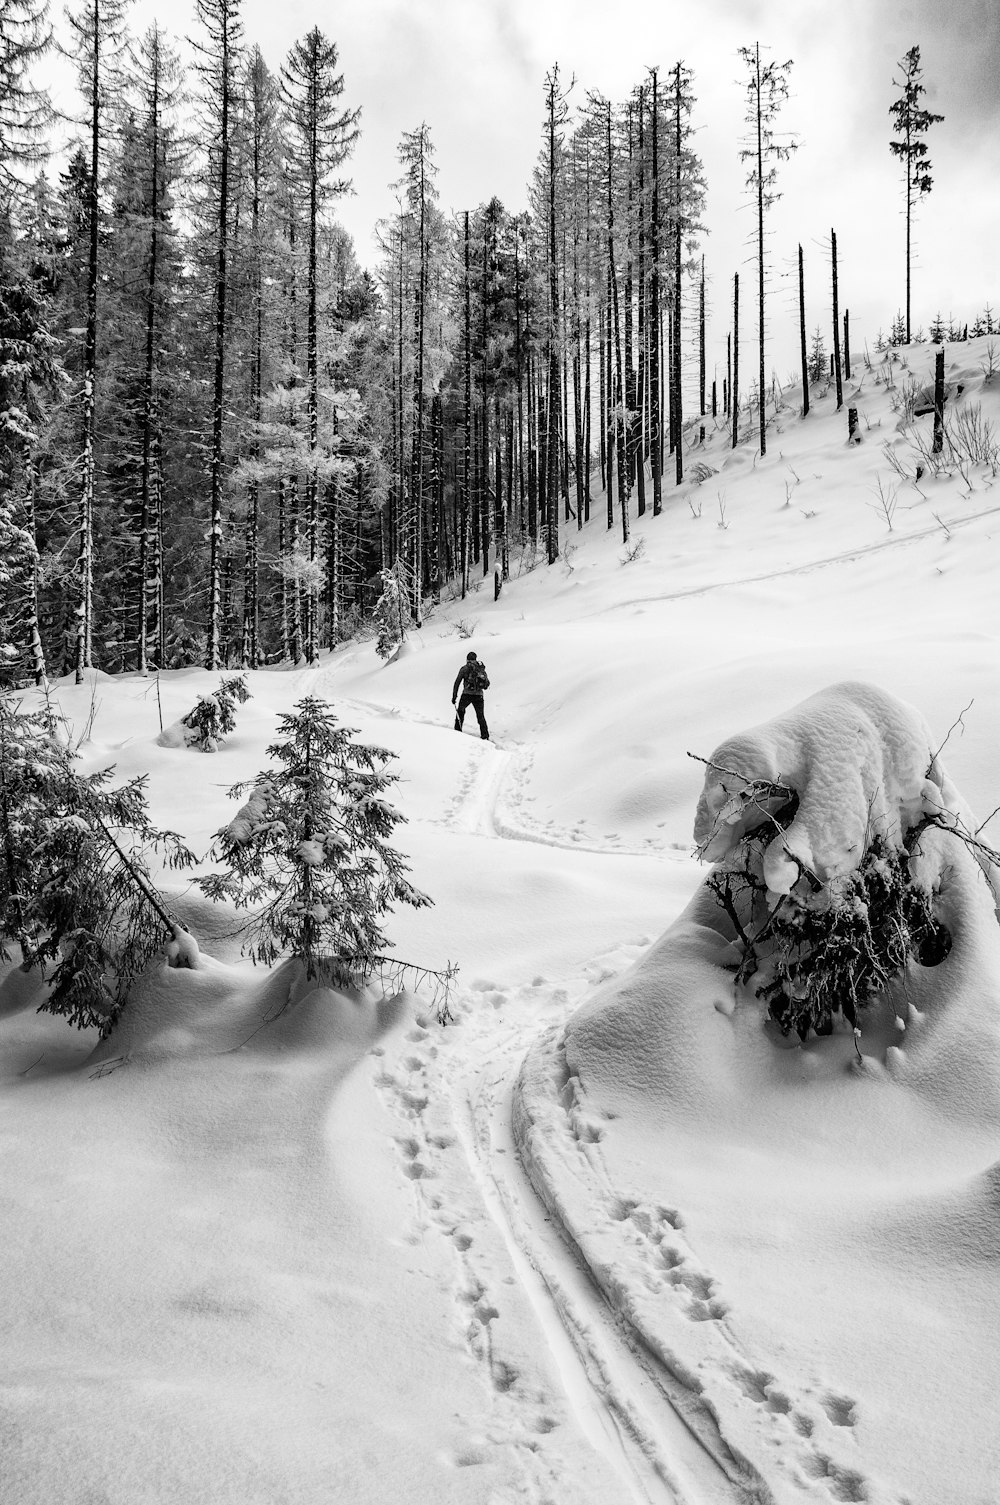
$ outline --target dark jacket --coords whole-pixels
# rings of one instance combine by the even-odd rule
[[[482,699],[484,691],[488,688],[490,683],[483,664],[477,659],[469,659],[461,668],[456,678],[453,689],[452,702],[456,700],[460,687],[464,694],[476,698]]]

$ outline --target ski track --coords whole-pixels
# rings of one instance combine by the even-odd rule
[[[487,1461],[498,1447],[517,1459],[523,1500],[575,1503],[575,1486],[561,1433],[570,1418],[619,1480],[614,1505],[745,1505],[746,1498],[682,1422],[628,1329],[613,1312],[553,1217],[541,1205],[518,1158],[511,1122],[511,1092],[523,1052],[523,1020],[526,1010],[564,1020],[577,1005],[586,982],[571,992],[540,980],[512,991],[486,985],[462,1005],[459,1027],[442,1032],[421,1012],[399,1042],[375,1048],[375,1085],[401,1126],[395,1140],[401,1173],[414,1184],[414,1239],[436,1234],[450,1245],[455,1327],[487,1393],[492,1421],[485,1435],[458,1449],[454,1461]],[[537,1339],[524,1348],[526,1311]]]
[[[941,524],[936,522],[933,526],[907,534],[895,536],[843,552],[747,577],[710,581],[702,585],[645,597],[634,597],[628,601],[601,608],[599,614],[607,615],[636,608],[760,584],[787,577],[808,574],[816,570],[851,562],[891,549],[901,549],[933,536],[941,530]],[[1000,514],[1000,506],[994,506],[948,521],[947,530],[957,531],[980,519]]]
[[[814,1433],[854,1427],[853,1403],[844,1397],[795,1396],[743,1353],[726,1322],[728,1307],[715,1280],[686,1244],[681,1215],[619,1196],[607,1178],[600,1155],[601,1126],[590,1123],[577,1105],[573,1081],[557,1072],[549,1094],[559,1143],[571,1179],[587,1181],[600,1252],[576,1245],[541,1167],[529,1174],[516,1143],[511,1113],[514,1084],[525,1057],[525,1019],[536,1035],[530,1055],[554,1042],[590,984],[615,974],[622,962],[621,947],[611,959],[592,958],[567,989],[539,979],[517,990],[485,984],[458,1001],[459,1028],[440,1030],[429,1014],[419,1012],[402,1040],[374,1048],[376,1087],[399,1124],[395,1140],[401,1174],[414,1185],[414,1242],[435,1233],[449,1246],[456,1335],[485,1387],[490,1425],[456,1450],[453,1466],[468,1467],[499,1456],[516,1462],[518,1495],[525,1505],[574,1504],[572,1466],[562,1450],[561,1430],[570,1416],[618,1479],[617,1505],[740,1505],[774,1499],[763,1474],[725,1440],[717,1398],[705,1395],[671,1345],[652,1338],[628,1286],[613,1275],[619,1262],[672,1311],[669,1318],[712,1329],[712,1368],[738,1405],[758,1414],[765,1456],[793,1430],[797,1479],[821,1500],[865,1501],[870,1481],[817,1445]],[[439,823],[457,833],[616,856],[687,859],[681,852],[586,843],[578,833],[527,822],[523,808],[533,749],[522,745],[507,747],[471,737],[465,772]],[[397,719],[401,709],[337,697],[339,706]],[[521,1335],[527,1309],[538,1341],[526,1352]],[[422,724],[442,726],[435,718],[413,715]],[[775,1458],[778,1473],[787,1475],[785,1459]],[[314,669],[301,677],[317,688]]]
[[[543,1030],[524,1059],[516,1136],[532,1187],[559,1224],[582,1230],[575,1252],[637,1343],[636,1355],[738,1492],[732,1498],[788,1505],[805,1491],[818,1502],[868,1502],[872,1505],[907,1505],[905,1500],[859,1467],[853,1448],[859,1408],[853,1398],[822,1387],[797,1390],[747,1354],[727,1318],[730,1310],[723,1288],[689,1243],[680,1210],[625,1196],[606,1173],[600,1146],[605,1125],[584,1109],[560,1047],[561,1028]]]
[[[571,1460],[561,1453],[560,1430],[570,1415],[618,1480],[614,1505],[744,1505],[748,1498],[736,1468],[720,1464],[725,1444],[707,1446],[681,1412],[693,1401],[638,1344],[633,1330],[609,1302],[558,1219],[545,1209],[519,1159],[511,1121],[512,1091],[525,1050],[525,1023],[537,1034],[555,1016],[561,1025],[591,985],[613,975],[621,964],[621,947],[612,958],[588,961],[570,991],[540,979],[519,990],[480,985],[477,998],[459,1001],[460,1028],[441,1030],[429,1014],[419,1012],[402,1040],[374,1048],[374,1084],[400,1127],[394,1137],[401,1175],[412,1183],[415,1201],[414,1242],[434,1232],[450,1246],[456,1334],[486,1387],[491,1424],[484,1435],[473,1434],[450,1461],[459,1468],[487,1461],[500,1448],[516,1460],[520,1498],[528,1505],[575,1505]],[[509,747],[471,737],[464,774],[439,823],[456,832],[604,855],[686,860],[688,854],[647,845],[634,851],[526,820],[522,804],[534,750],[519,744]],[[337,696],[339,708],[399,719],[401,709]],[[519,1347],[526,1306],[537,1338],[528,1353]],[[301,674],[302,689],[320,690],[327,676],[308,669]],[[521,1322],[511,1321],[512,1287],[521,1306]],[[550,1373],[549,1385],[539,1382],[539,1351]],[[440,727],[438,720],[406,712],[408,719]]]

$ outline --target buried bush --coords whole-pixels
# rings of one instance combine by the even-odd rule
[[[942,892],[957,864],[971,862],[989,884],[995,903],[1000,894],[1000,854],[987,845],[932,748],[926,724],[914,709],[874,686],[851,682],[832,686],[771,720],[725,741],[709,760],[694,826],[700,857],[714,864],[705,885],[727,917],[736,987],[753,992],[783,1035],[827,1035],[845,1023],[859,1033],[865,1011],[915,964],[932,968],[948,958],[953,940],[942,919]]]
[[[733,921],[744,950],[735,975],[739,983],[754,982],[754,995],[766,1002],[768,1014],[785,1036],[830,1035],[839,1012],[850,1025],[859,1028],[863,1010],[903,973],[911,958],[928,967],[944,960],[951,948],[950,935],[934,916],[932,896],[911,880],[908,851],[896,852],[878,833],[872,836],[855,871],[822,883],[805,871],[798,885],[769,911],[761,871],[762,849],[781,832],[780,822],[747,834],[740,843],[743,866],[713,873],[707,883]]]

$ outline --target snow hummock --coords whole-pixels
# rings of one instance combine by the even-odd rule
[[[957,833],[926,831],[920,849],[954,947],[863,1020],[859,1065],[850,1029],[800,1046],[765,1029],[759,1004],[733,993],[731,944],[690,846],[700,790],[719,817],[736,791],[704,784],[705,759],[806,789],[789,840],[824,873],[842,870],[862,809],[902,824],[940,799],[972,831],[999,804],[1000,638],[996,594],[1000,516],[990,464],[915,477],[914,450],[892,404],[902,382],[930,376],[934,350],[915,346],[846,384],[872,442],[848,447],[845,417],[819,392],[804,423],[788,388],[763,459],[713,425],[686,456],[690,482],[664,488],[664,515],[632,520],[644,550],[623,565],[620,529],[607,535],[597,485],[590,527],[564,530],[555,565],[517,556],[497,602],[489,581],[429,612],[394,664],[382,665],[371,642],[345,645],[316,665],[248,673],[253,696],[210,767],[159,741],[159,708],[140,675],[53,685],[87,772],[115,763],[118,778],[146,774],[152,816],[202,855],[231,814],[227,790],[264,770],[278,721],[305,693],[325,696],[345,723],[398,756],[401,846],[435,907],[389,917],[399,959],[459,971],[445,1028],[430,994],[315,988],[292,964],[256,969],[241,957],[240,914],[163,874],[169,912],[198,945],[197,968],[154,961],[108,1041],[36,1012],[41,980],[11,964],[0,980],[0,1113],[5,1281],[0,1494],[21,1504],[324,1505],[439,1505],[745,1504],[746,1500],[986,1505],[1000,1476],[1000,1019],[994,895]],[[977,403],[995,425],[1000,413],[983,341],[947,347],[950,416]],[[490,743],[454,732],[451,687],[469,648],[490,662]],[[159,676],[164,724],[173,726],[218,676],[191,669]],[[891,531],[872,501],[879,478],[898,491]]]

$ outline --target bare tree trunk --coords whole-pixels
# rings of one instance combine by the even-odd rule
[[[802,414],[803,418],[809,414],[810,398],[807,353],[803,251],[800,243],[798,249],[799,320],[800,348],[803,398]]]
[[[702,255],[701,262],[701,271],[699,289],[699,392],[700,416],[704,417],[706,412],[706,312],[705,260]]]
[[[735,448],[738,442],[739,418],[739,273],[734,276],[733,352],[733,368],[731,392],[730,396],[732,429],[732,447]]]
[[[646,441],[643,422],[646,405],[646,373],[648,361],[646,303],[645,168],[645,90],[641,86],[638,91],[638,119],[639,125],[638,148],[639,163],[637,256],[638,288],[637,331],[638,354],[635,399],[635,439],[637,491],[637,516],[644,516],[646,509],[645,484]]]
[[[98,188],[100,131],[100,47],[101,39],[100,0],[91,0],[92,49],[89,88],[91,161],[87,187],[88,247],[84,357],[82,490],[81,494],[77,569],[78,591],[76,619],[75,681],[81,684],[86,669],[92,666],[93,607],[93,541],[96,498],[96,391],[99,263],[99,211]]]
[[[943,451],[945,390],[945,354],[943,349],[939,349],[935,355],[934,415],[933,424],[932,453],[939,454]]]
[[[675,68],[675,198],[673,332],[671,371],[671,426],[675,441],[675,480],[678,485],[683,481],[683,401],[682,378],[682,338],[683,236],[684,224],[682,212],[682,70],[679,61]]]
[[[652,69],[651,145],[652,192],[651,207],[650,345],[650,450],[652,462],[653,512],[656,517],[662,512],[662,461],[661,408],[659,344],[661,319],[659,284],[660,224],[658,147],[659,129],[659,115],[657,70]]]
[[[556,255],[556,128],[558,73],[557,67],[547,79],[548,91],[549,180],[548,187],[548,272],[549,294],[547,427],[547,450],[548,472],[546,519],[547,560],[551,565],[559,555],[559,524],[558,507],[560,440],[559,427],[561,412],[559,341],[559,294]]]
[[[840,337],[840,326],[838,302],[838,278],[837,241],[835,232],[831,229],[832,281],[832,311],[835,379],[836,383],[837,411],[843,407],[843,394]]]
[[[229,9],[222,5],[219,14],[219,65],[221,77],[220,125],[217,147],[219,156],[219,188],[215,298],[215,344],[213,394],[212,442],[210,469],[210,522],[209,609],[206,668],[217,669],[220,663],[222,537],[223,531],[223,452],[225,373],[225,341],[228,283],[229,187],[231,145],[232,75],[233,64]]]

